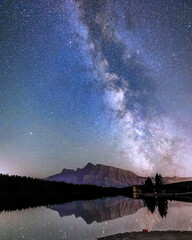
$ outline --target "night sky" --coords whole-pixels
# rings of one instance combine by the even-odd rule
[[[52,174],[59,173],[64,167],[74,169],[85,166],[88,162],[104,164],[127,169],[141,175],[152,175],[157,172],[166,175],[192,176],[192,17],[192,1],[188,0],[53,0],[2,0],[0,7],[0,172],[37,177],[46,177]]]

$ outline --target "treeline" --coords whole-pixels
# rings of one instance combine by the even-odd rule
[[[127,196],[132,194],[132,188],[122,189],[112,188],[108,188],[100,187],[92,185],[76,185],[68,183],[62,182],[51,181],[39,179],[28,177],[15,176],[11,176],[0,174],[0,211],[5,210],[11,210],[20,209],[37,206],[63,203],[76,200],[89,200],[104,197],[110,197],[120,195],[125,195]]]
[[[192,181],[187,181],[185,182],[181,182],[169,184],[167,184],[164,186],[165,192],[169,192],[178,193],[178,192],[183,193],[188,192],[192,192]]]
[[[99,193],[106,194],[113,194],[120,193],[124,194],[132,188],[127,188],[121,189],[113,187],[101,187],[94,185],[84,185],[86,184],[81,185],[55,181],[45,180],[36,178],[16,176],[12,176],[0,174],[0,192],[3,193],[24,194],[28,193],[32,194],[33,193],[49,194],[54,193],[60,194],[67,193],[74,193],[99,194]]]
[[[149,177],[146,179],[144,185],[142,187],[142,191],[148,193],[150,193],[155,192],[160,193],[164,190],[165,184],[163,178],[160,174],[156,174],[154,180],[154,181]]]
[[[154,180],[152,180],[149,176],[145,181],[145,182],[141,187],[141,191],[143,192],[150,193],[154,192],[161,193],[181,193],[192,192],[192,181],[182,182],[175,183],[169,184],[165,184],[163,178],[160,174],[156,174]]]

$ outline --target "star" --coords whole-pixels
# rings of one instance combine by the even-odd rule
[[[5,160],[1,160],[1,165],[6,164],[6,159],[13,162],[9,149],[15,150],[15,162],[23,164],[25,169],[19,169],[17,173],[29,173],[41,177],[61,167],[76,168],[86,164],[91,159],[94,164],[101,162],[128,168],[140,174],[151,169],[155,172],[157,168],[167,174],[163,166],[167,165],[171,173],[188,176],[192,175],[192,164],[190,160],[192,136],[192,113],[191,109],[192,73],[190,66],[192,59],[192,39],[191,6],[190,1],[173,0],[165,1],[152,0],[106,1],[93,0],[87,1],[81,0],[55,1],[53,5],[50,1],[22,1],[16,0],[11,4],[6,4],[0,25],[1,32],[0,47],[0,57],[2,61],[0,68],[1,75],[0,88],[0,158],[5,155]],[[30,155],[27,166],[18,149]],[[45,166],[41,171],[36,171],[37,164]],[[13,166],[11,173],[16,173]]]

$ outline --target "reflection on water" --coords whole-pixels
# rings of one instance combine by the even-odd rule
[[[52,205],[47,207],[58,212],[60,217],[64,217],[68,216],[73,215],[77,218],[79,217],[83,218],[88,225],[95,221],[97,222],[101,222],[114,219],[121,217],[130,215],[135,213],[141,208],[147,205],[148,210],[152,213],[154,213],[156,207],[161,217],[166,217],[168,209],[168,200],[162,198],[158,199],[154,198],[148,198],[144,200],[127,198],[122,196],[117,196],[119,197],[97,199],[89,201],[75,201],[68,203],[57,205]]]
[[[76,239],[83,240],[93,240],[113,234],[135,231],[139,232],[146,227],[150,231],[181,230],[192,231],[192,203],[173,202],[162,203],[156,202],[149,206],[149,203],[122,197],[115,197],[113,198],[106,198],[89,201],[80,201],[45,207],[41,207],[19,211],[5,212],[0,212],[0,239],[6,240],[11,239],[17,240],[24,239],[52,240],[53,239],[67,239],[72,240]],[[166,217],[161,217],[159,213],[161,211],[165,213],[165,206],[169,207]]]
[[[163,198],[155,199],[157,198],[148,198],[144,200],[144,202],[148,209],[149,211],[150,209],[151,213],[154,213],[156,207],[157,209],[158,207],[158,211],[161,217],[166,217],[168,210],[168,200]]]
[[[58,212],[60,216],[61,217],[73,215],[77,218],[80,217],[84,219],[87,224],[90,224],[95,221],[97,222],[101,222],[114,219],[125,216],[133,214],[139,210],[140,208],[144,207],[144,204],[142,200],[138,199],[136,199],[136,200],[120,196],[116,197],[110,198],[105,198],[88,201],[76,201],[59,205],[55,205],[49,206],[49,208]]]

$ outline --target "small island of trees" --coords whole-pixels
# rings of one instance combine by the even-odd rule
[[[155,180],[154,183],[150,177],[148,177],[145,181],[145,182],[144,186],[143,191],[147,193],[153,193],[151,192],[161,193],[163,192],[164,186],[165,184],[162,176],[160,176],[162,175],[157,173],[155,176]]]

